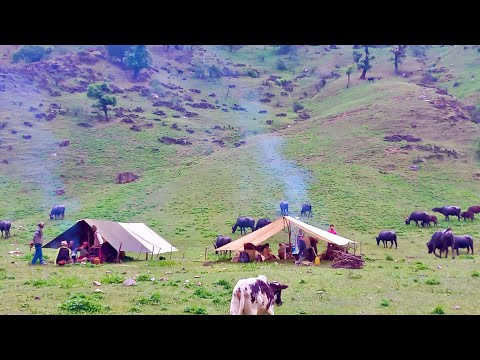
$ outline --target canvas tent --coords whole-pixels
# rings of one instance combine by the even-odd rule
[[[60,247],[60,242],[64,240],[68,242],[74,241],[75,246],[79,247],[84,241],[88,242],[90,247],[93,245],[93,232],[90,227],[95,225],[100,233],[116,251],[125,251],[151,254],[154,255],[178,250],[147,226],[142,223],[124,223],[111,221],[91,219],[83,219],[77,221],[74,225],[43,246],[45,248],[56,248]]]
[[[313,226],[305,223],[290,216],[285,216],[280,218],[266,226],[247,235],[237,240],[214,250],[216,251],[229,250],[238,251],[242,251],[245,243],[251,243],[257,246],[272,236],[284,229],[288,231],[289,237],[289,241],[291,241],[291,226],[295,225],[302,229],[307,233],[321,240],[334,244],[342,246],[351,245],[355,246],[356,242]]]

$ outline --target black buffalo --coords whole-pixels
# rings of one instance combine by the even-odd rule
[[[221,247],[231,242],[232,240],[230,237],[222,235],[219,235],[217,238],[215,243],[214,244],[214,248],[216,249]],[[216,254],[219,254],[217,253],[219,252],[215,251]],[[230,252],[231,254],[231,251]]]
[[[255,230],[257,230],[271,223],[270,219],[262,218],[258,220],[255,227]]]
[[[311,217],[312,215],[312,208],[311,204],[302,204],[301,213],[302,217],[304,215]],[[307,214],[308,212],[308,216]]]
[[[432,253],[437,257],[441,258],[442,251],[446,251],[446,257],[448,257],[448,247],[452,247],[452,258],[454,259],[455,257],[453,249],[454,249],[454,235],[452,230],[449,228],[443,231],[438,231],[433,234],[430,241],[426,244],[428,248],[428,253]],[[438,248],[440,251],[440,257],[435,253]]]
[[[467,253],[468,255],[470,249],[473,256],[473,239],[471,236],[467,235],[457,235],[459,236],[454,236],[454,244],[453,249],[457,251],[457,255],[459,255],[459,253],[458,249],[461,248],[467,248]]]
[[[384,230],[383,232],[382,230],[376,238],[377,244],[378,247],[380,241],[382,241],[385,248],[388,241],[391,241],[391,245],[390,248],[392,248],[394,243],[395,243],[397,249],[398,245],[397,244],[397,236],[395,232],[393,231],[388,231]]]
[[[246,228],[249,227],[251,228],[252,232],[254,231],[255,221],[253,218],[247,217],[239,217],[236,222],[234,226],[232,228],[232,233],[236,233],[235,232],[238,226],[239,227],[242,235],[242,232],[246,234]]]
[[[288,215],[288,202],[284,201],[283,200],[280,204],[280,208],[282,216],[283,215]]]
[[[10,235],[11,222],[6,220],[2,220],[1,222],[0,220],[0,228],[2,239],[4,236],[4,230],[5,232],[5,239],[7,239],[11,236]]]
[[[459,221],[461,220],[460,217],[461,219],[460,213],[461,215],[461,208],[456,206],[446,206],[442,207],[437,207],[432,209],[432,211],[438,212],[444,215],[446,221],[449,221],[449,217],[450,215],[455,216],[457,216]]]
[[[405,221],[405,222],[408,226],[412,220],[413,221],[416,223],[416,226],[419,226],[418,222],[421,221],[422,226],[429,225],[430,223],[430,218],[428,214],[424,212],[412,212],[408,218]]]
[[[65,210],[65,206],[63,205],[57,205],[53,207],[52,208],[49,215],[51,220],[58,217],[61,217],[62,220],[64,217]]]

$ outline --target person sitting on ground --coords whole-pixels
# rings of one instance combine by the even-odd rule
[[[71,251],[68,247],[68,245],[67,241],[61,241],[61,246],[58,250],[55,262],[55,264],[59,266],[63,266],[66,264],[71,262]]]
[[[77,248],[80,252],[78,259],[78,261],[87,261],[89,256],[88,243],[89,242],[83,242],[81,247]]]
[[[103,263],[104,262],[112,263],[117,261],[117,257],[118,253],[112,246],[107,245],[102,248]]]
[[[74,241],[73,240],[69,242],[69,247],[71,250],[71,254],[72,262],[75,263],[77,262],[77,254],[78,248],[76,246]]]

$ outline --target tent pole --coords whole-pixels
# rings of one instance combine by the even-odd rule
[[[289,242],[290,254],[293,255],[291,241],[291,225],[289,221],[287,224],[289,238]],[[289,251],[286,251],[285,259],[286,258],[287,260],[288,252]]]
[[[119,249],[117,253],[117,258],[116,262],[119,263],[119,258],[121,249],[122,243],[120,243]]]
[[[204,259],[205,257],[205,263],[207,260],[207,252],[208,246],[206,246],[205,249],[205,254]]]
[[[137,260],[139,260],[141,252],[140,251],[142,249],[142,245],[141,244],[139,251],[139,256],[138,254]]]

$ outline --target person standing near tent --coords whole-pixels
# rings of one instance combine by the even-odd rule
[[[35,265],[38,259],[40,261],[40,265],[46,265],[46,263],[43,259],[42,247],[43,243],[43,234],[44,222],[39,222],[36,230],[34,233],[33,239],[33,243],[35,247],[35,253],[32,259],[31,265]]]
[[[335,229],[334,224],[330,224],[330,227],[328,231],[330,233],[337,235],[337,233]],[[327,251],[328,251],[332,248],[332,244],[330,243],[328,243],[327,246]]]
[[[333,224],[330,224],[330,227],[328,231],[330,233],[337,235],[337,233],[335,229]]]
[[[91,228],[94,234],[94,243],[91,249],[95,252],[95,255],[99,257],[100,263],[104,262],[102,260],[102,246],[105,242],[101,234],[97,231],[97,227],[93,224]]]

